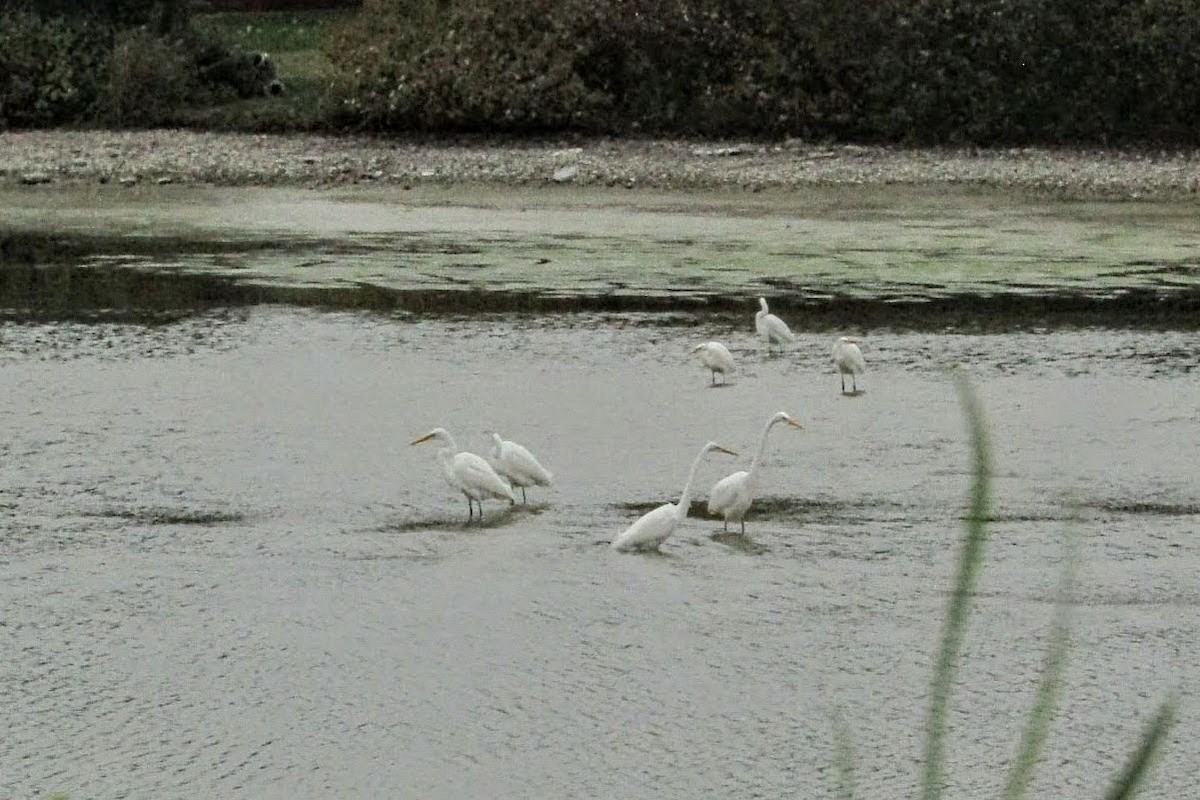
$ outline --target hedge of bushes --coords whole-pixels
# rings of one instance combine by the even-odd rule
[[[0,127],[54,125],[74,120],[93,112],[111,45],[111,32],[91,19],[78,19],[69,24],[61,19],[47,19],[25,9],[8,9],[0,17]]]
[[[804,0],[366,0],[360,19],[330,45],[343,77],[334,88],[336,124],[378,131],[540,131],[570,128],[584,131],[793,136],[872,141],[965,142],[1200,142],[1200,45],[1200,4],[1191,0]]]
[[[1195,0],[587,0],[363,0],[363,10],[325,44],[335,72],[316,125],[332,130],[532,133],[565,131],[767,137],[932,143],[1200,143],[1200,3]],[[179,107],[211,101],[213,66],[228,54],[189,23],[191,0],[25,0],[25,10],[0,1],[0,128],[97,120],[119,124],[153,124],[180,119]]]
[[[174,122],[185,117],[191,107],[266,90],[253,82],[259,76],[252,55],[238,52],[192,22],[197,5],[189,0],[42,0],[13,3],[0,1],[0,129],[98,123],[126,126],[147,126]]]

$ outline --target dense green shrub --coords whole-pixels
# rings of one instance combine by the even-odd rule
[[[131,27],[147,25],[161,34],[182,28],[198,7],[196,0],[21,0],[20,4],[44,17],[86,18],[116,27]],[[0,6],[15,4],[4,2]]]
[[[175,123],[188,117],[187,111],[217,101],[262,96],[270,91],[275,68],[273,62],[253,53],[240,52],[209,28],[192,24],[190,0],[120,3],[73,3],[66,0],[48,0],[36,3],[4,4],[0,19],[0,129],[103,122],[118,125],[140,126]],[[142,21],[129,27],[116,27],[117,22]]]
[[[204,105],[244,100],[257,129],[328,128],[387,132],[424,131],[648,133],[934,143],[1123,143],[1200,144],[1200,107],[1191,96],[1200,79],[1200,3],[1195,0],[692,0],[364,0],[360,14],[325,45],[331,72],[321,54],[295,57],[294,64],[322,64],[307,86],[303,115],[281,103],[269,108],[250,102],[264,84],[247,54],[225,42],[217,26],[193,24],[194,0],[24,0],[24,6],[0,1],[0,127],[84,122],[98,111],[117,124],[190,120],[205,125]],[[138,27],[140,49],[113,50],[116,30]],[[178,118],[168,109],[188,105]]]
[[[0,15],[0,128],[54,125],[72,121],[89,112],[97,103],[104,66],[110,48],[111,36],[108,29],[86,18],[71,20],[62,17],[45,19],[27,10],[11,9]]]
[[[344,69],[335,93],[344,121],[378,129],[537,130],[571,128],[594,130],[698,128],[711,110],[695,100],[726,72],[744,37],[728,22],[718,0],[637,0],[600,4],[578,0],[493,0],[487,3],[450,0],[379,0],[366,6],[361,20],[335,42],[330,57]]]
[[[141,125],[153,125],[168,122],[176,117],[189,101],[194,101],[202,97],[201,90],[192,53],[161,37],[154,35],[141,27],[119,33],[109,60],[105,90],[105,114],[109,120],[126,124],[135,120]]]
[[[553,2],[512,0],[476,4],[429,0],[396,0],[368,5],[360,19],[334,41],[333,56],[344,68],[335,91],[338,118],[348,123],[376,129],[497,129],[560,128],[583,122],[602,98],[586,96],[569,59],[562,59],[571,22],[567,15],[548,12]]]
[[[890,43],[879,51],[877,73],[882,80],[864,119],[866,129],[882,137],[939,141],[1025,141],[1196,140],[1197,107],[1188,98],[1187,83],[1200,75],[1200,51],[1193,46],[1200,31],[1200,6],[1190,0],[1158,0],[1133,5],[1122,0],[926,0],[896,4]]]
[[[332,92],[338,123],[379,130],[530,130],[572,128],[598,132],[629,131],[712,134],[796,135],[848,139],[945,142],[1200,141],[1200,107],[1189,98],[1200,72],[1200,4],[1189,0],[895,0],[490,0],[367,0],[359,22],[332,43],[330,55],[341,74]]]

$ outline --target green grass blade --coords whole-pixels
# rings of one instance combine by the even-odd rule
[[[1173,697],[1167,699],[1161,706],[1146,728],[1141,740],[1124,767],[1105,796],[1105,800],[1126,800],[1133,797],[1137,792],[1140,784],[1151,767],[1154,759],[1161,748],[1164,738],[1176,721],[1177,709],[1177,701]]]
[[[935,663],[926,728],[926,741],[921,796],[926,800],[937,800],[942,794],[945,731],[948,701],[955,677],[972,596],[982,564],[990,495],[991,457],[986,422],[980,401],[965,373],[958,371],[956,375],[956,385],[966,418],[971,448],[973,478],[966,524],[966,535],[961,546],[954,586],[943,625],[941,641]]]
[[[834,763],[836,783],[835,787],[836,795],[841,800],[853,800],[855,789],[855,748],[852,734],[840,713],[835,711],[833,718],[834,734]]]
[[[1006,800],[1020,800],[1025,797],[1040,760],[1062,689],[1070,641],[1069,628],[1070,603],[1078,561],[1076,545],[1077,538],[1073,530],[1069,529],[1065,548],[1065,559],[1057,592],[1054,615],[1049,635],[1049,643],[1041,671],[1041,676],[1027,723],[1017,749],[1017,754],[1005,785],[1002,797]]]

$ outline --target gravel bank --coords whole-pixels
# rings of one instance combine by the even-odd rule
[[[517,185],[559,182],[579,184],[671,189],[784,189],[811,186],[896,184],[1004,188],[1040,196],[1091,199],[1194,200],[1200,197],[1200,151],[1147,151],[1028,148],[1002,149],[910,149],[852,146],[823,146],[794,141],[773,144],[601,139],[495,143],[480,139],[433,143],[369,138],[304,135],[263,135],[165,130],[130,132],[54,130],[0,133],[0,183],[73,184],[97,182],[328,187],[367,182],[405,186],[419,183]]]

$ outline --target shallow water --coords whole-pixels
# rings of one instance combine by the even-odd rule
[[[1015,327],[1095,325],[1189,329],[1200,327],[1200,228],[1194,203],[1074,202],[1022,199],[1000,191],[831,186],[792,192],[711,191],[686,193],[566,187],[361,188],[343,191],[112,187],[0,189],[0,258],[27,261],[26,268],[0,271],[0,314],[16,307],[48,319],[100,314],[144,317],[217,305],[283,302],[332,308],[450,312],[695,311],[741,315],[763,294],[810,329],[860,327],[917,330],[1010,330]]]
[[[165,325],[12,323],[0,324],[0,505],[8,530],[0,540],[1,682],[7,734],[0,742],[0,772],[10,797],[66,791],[73,797],[304,797],[833,796],[833,716],[845,719],[856,743],[859,797],[888,798],[914,793],[930,668],[969,479],[965,434],[946,366],[963,362],[977,380],[993,427],[998,475],[992,538],[950,721],[950,787],[960,795],[997,794],[1037,678],[1073,496],[1081,504],[1079,589],[1068,683],[1036,794],[1097,797],[1161,697],[1182,690],[1185,712],[1143,796],[1170,799],[1194,793],[1200,734],[1190,703],[1200,644],[1197,521],[1200,510],[1200,335],[1093,329],[983,336],[867,331],[864,393],[845,398],[828,363],[830,336],[804,332],[788,355],[767,358],[740,322],[625,314],[427,319],[261,307],[210,312]],[[743,454],[711,457],[700,470],[700,491],[749,461],[765,419],[781,408],[794,412],[806,429],[773,432],[747,537],[728,537],[699,508],[657,556],[616,555],[607,542],[648,507],[677,499],[690,460],[709,437]],[[527,445],[557,475],[555,488],[531,491],[529,508],[485,502],[485,523],[466,526],[466,504],[441,479],[434,447],[406,444],[441,424],[467,449],[483,450],[490,428]],[[715,335],[728,343],[740,365],[729,387],[713,389],[689,347]]]

